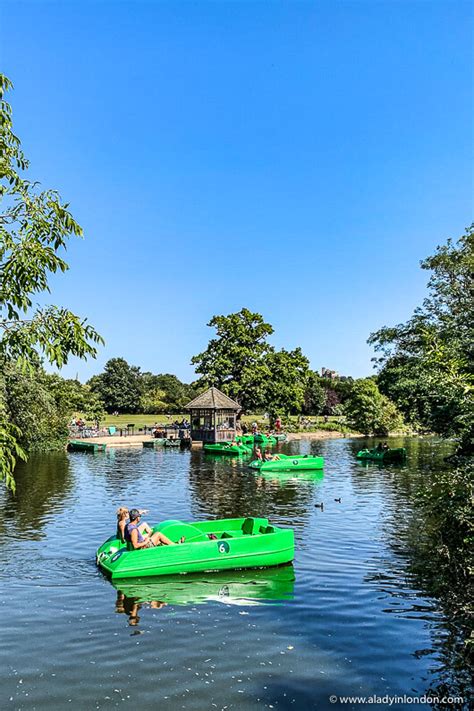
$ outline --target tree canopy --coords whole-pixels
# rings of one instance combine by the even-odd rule
[[[68,265],[62,255],[70,238],[82,236],[82,230],[71,214],[67,203],[63,203],[57,191],[40,189],[39,184],[26,178],[29,163],[22,151],[19,138],[13,133],[12,108],[4,98],[5,93],[12,89],[12,82],[0,73],[0,348],[0,358],[3,373],[9,365],[33,373],[43,359],[59,367],[65,364],[71,355],[83,358],[96,355],[96,346],[104,341],[89,323],[66,308],[55,305],[35,308],[33,301],[35,296],[49,291],[49,275],[67,271]],[[22,434],[4,400],[0,395],[0,477],[10,486],[14,485],[12,473],[17,458],[26,456],[18,443]],[[2,373],[0,387],[0,393],[5,391],[4,377]]]
[[[265,357],[272,350],[266,338],[273,333],[273,327],[263,319],[261,315],[242,307],[240,312],[227,315],[214,316],[207,325],[216,329],[216,338],[211,339],[205,351],[193,357],[191,361],[196,367],[196,372],[201,375],[199,383],[206,387],[215,386],[240,403],[245,411],[261,408],[264,400],[264,389],[270,373]]]
[[[141,393],[140,380],[140,369],[135,366],[130,366],[124,358],[112,358],[106,364],[102,373],[91,378],[88,382],[88,384],[92,391],[98,394],[103,401],[106,411],[110,413],[116,411],[120,413],[128,413],[132,414],[138,412],[139,408]]]
[[[423,303],[406,323],[382,328],[370,336],[369,340],[378,354],[379,375],[378,380],[382,392],[392,399],[411,423],[440,435],[458,437],[462,451],[472,452],[474,421],[473,381],[474,371],[473,351],[474,345],[473,281],[474,269],[474,228],[472,225],[456,243],[451,240],[436,249],[435,254],[421,262],[421,268],[431,272],[428,284],[428,294]]]
[[[265,361],[269,371],[269,376],[264,389],[264,399],[265,407],[271,415],[297,413],[301,411],[304,401],[309,371],[309,361],[303,354],[300,347],[290,351],[283,349],[279,351],[270,351],[266,356]]]
[[[365,434],[386,436],[392,431],[401,430],[403,426],[403,419],[396,407],[387,397],[380,392],[373,378],[353,380],[350,395],[344,405],[344,412],[347,417],[348,424],[358,431]]]

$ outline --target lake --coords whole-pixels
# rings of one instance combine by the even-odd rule
[[[433,439],[390,440],[391,446],[408,446],[408,460],[402,467],[357,462],[354,454],[371,440],[347,439],[291,442],[281,448],[286,453],[314,453],[326,457],[325,470],[296,479],[280,474],[263,476],[245,467],[246,460],[213,457],[200,451],[117,449],[102,454],[62,453],[35,455],[17,470],[17,494],[0,493],[0,597],[2,613],[0,683],[1,709],[97,709],[138,707],[142,710],[355,708],[361,705],[330,703],[329,696],[421,696],[449,672],[442,651],[451,626],[436,602],[420,589],[410,571],[410,549],[407,530],[418,485],[442,459],[442,446]],[[170,518],[193,520],[251,515],[266,516],[273,523],[295,529],[296,551],[294,565],[269,570],[196,575],[113,586],[95,567],[95,550],[115,529],[115,510],[119,504],[150,509],[144,518],[151,523]],[[396,708],[411,708],[407,701]]]

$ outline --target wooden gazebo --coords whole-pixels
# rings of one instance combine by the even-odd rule
[[[236,418],[241,406],[215,387],[211,388],[187,404],[185,409],[190,412],[191,430],[191,440],[209,443],[216,443],[226,441],[232,441],[236,435]]]

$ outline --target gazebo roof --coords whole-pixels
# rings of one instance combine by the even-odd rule
[[[185,406],[185,410],[196,409],[207,409],[216,410],[223,409],[239,411],[242,407],[235,401],[230,398],[215,387],[212,387],[194,399]]]

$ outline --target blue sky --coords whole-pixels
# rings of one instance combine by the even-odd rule
[[[16,131],[31,162],[30,176],[58,189],[85,230],[85,241],[75,241],[68,250],[70,272],[53,279],[51,300],[87,316],[107,340],[96,361],[70,363],[62,373],[84,379],[99,371],[107,359],[118,355],[152,372],[174,372],[186,381],[194,377],[189,358],[204,349],[213,332],[205,325],[211,317],[245,307],[261,312],[274,327],[273,345],[290,348],[300,345],[316,370],[323,365],[357,377],[372,373],[367,335],[381,326],[406,320],[424,295],[427,276],[418,263],[448,237],[458,237],[472,220],[472,6],[466,2],[376,2],[91,2],[2,0],[0,12],[0,56],[2,69],[16,84],[11,96]]]

